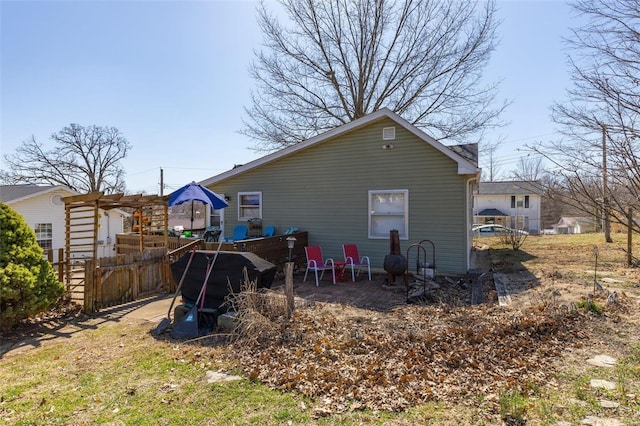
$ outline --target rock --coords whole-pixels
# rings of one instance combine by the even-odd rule
[[[228,312],[217,317],[217,326],[218,330],[227,332],[231,332],[235,329],[236,321],[235,312]]]
[[[617,359],[607,355],[604,355],[600,354],[602,355],[597,355],[592,358],[588,359],[587,362],[592,365],[600,367],[613,367],[617,363]]]
[[[583,407],[587,407],[589,404],[585,401],[574,398],[569,398],[568,401],[569,403]]]
[[[601,418],[593,416],[588,416],[580,422],[584,425],[599,426],[624,426],[619,420],[612,418]]]
[[[226,374],[226,373],[219,372],[208,370],[205,376],[207,383],[221,382],[226,381],[233,381],[240,380],[243,379],[239,376]]]
[[[605,380],[599,379],[592,379],[590,382],[590,386],[593,388],[603,388],[609,390],[613,390],[616,388],[616,384],[613,382]]]
[[[613,401],[605,400],[599,400],[598,402],[602,408],[612,408],[614,409],[619,407],[621,405],[618,403]]]

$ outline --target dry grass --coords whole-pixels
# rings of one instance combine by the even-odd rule
[[[509,276],[510,307],[498,307],[493,299],[483,306],[452,309],[443,305],[412,306],[387,314],[374,314],[343,305],[317,305],[300,307],[290,321],[272,311],[249,315],[250,330],[244,329],[238,335],[228,360],[239,364],[249,377],[281,390],[295,390],[320,402],[315,409],[323,413],[333,413],[366,408],[374,410],[400,410],[430,401],[464,404],[472,401],[491,410],[498,410],[497,394],[517,392],[518,397],[532,396],[532,390],[554,382],[558,371],[566,365],[583,366],[588,357],[602,352],[623,356],[631,350],[637,336],[634,309],[637,304],[636,294],[640,284],[640,271],[626,266],[619,234],[613,244],[598,243],[601,236],[552,236],[532,237],[518,252],[496,239],[492,240],[491,258],[494,269]],[[594,279],[606,287],[594,292]],[[617,296],[614,303],[610,296],[615,290]]]
[[[614,244],[605,244],[599,235],[530,237],[517,252],[493,239],[487,239],[494,269],[509,276],[512,305],[500,308],[492,291],[486,290],[492,297],[484,306],[456,306],[437,302],[426,306],[406,306],[385,314],[338,304],[312,303],[297,299],[295,315],[287,317],[285,295],[256,292],[250,282],[244,292],[231,301],[238,314],[232,340],[205,339],[189,344],[153,339],[150,333],[120,331],[115,341],[112,333],[87,334],[64,344],[65,350],[79,356],[73,377],[94,377],[107,368],[113,382],[101,381],[94,386],[96,395],[84,393],[87,402],[117,393],[123,382],[125,394],[132,385],[116,369],[127,348],[145,348],[145,363],[137,365],[141,355],[127,355],[127,377],[145,377],[146,402],[131,403],[129,420],[140,419],[150,409],[176,421],[185,421],[190,414],[176,411],[176,401],[187,400],[194,406],[211,406],[205,392],[181,391],[190,374],[198,374],[204,367],[239,372],[249,380],[232,388],[216,387],[218,413],[226,413],[222,422],[237,424],[308,424],[501,424],[556,424],[561,421],[577,425],[589,416],[617,418],[622,424],[638,424],[640,385],[640,324],[637,312],[640,270],[626,267],[626,236],[614,235]],[[40,410],[32,396],[61,392],[62,383],[26,382],[7,369],[7,383],[25,383],[23,388],[3,388],[0,418],[18,407]],[[29,371],[45,376],[61,352],[57,350],[53,360],[28,354]],[[597,354],[607,354],[621,360],[615,369],[594,368],[585,361]],[[113,422],[119,415],[99,416],[92,403],[79,409],[86,422]],[[607,392],[589,387],[590,378],[615,381],[617,389]],[[598,401],[605,399],[620,404],[615,410],[603,409]],[[61,423],[75,424],[70,417],[57,413]],[[604,285],[604,291],[594,292],[594,278]],[[18,366],[20,355],[1,360]],[[86,354],[100,358],[100,363],[88,362]],[[165,370],[156,365],[168,365],[174,371],[169,376]],[[265,399],[262,385],[274,390]],[[168,397],[166,384],[178,386]],[[242,399],[243,409],[238,412],[236,396]],[[593,248],[598,247],[597,270]],[[45,413],[24,419],[46,418]],[[249,411],[255,414],[249,420],[243,420]],[[615,290],[617,297],[614,303],[609,297]],[[84,387],[85,378],[73,386]],[[218,424],[198,420],[196,424]],[[157,394],[148,391],[157,386]]]

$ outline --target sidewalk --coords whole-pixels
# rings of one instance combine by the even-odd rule
[[[143,320],[155,323],[159,322],[166,317],[173,298],[173,293],[171,294],[164,294],[145,299],[141,299],[130,303],[100,310],[96,315],[106,320],[120,320],[124,319],[135,320]],[[173,306],[180,304],[180,298],[179,295]]]

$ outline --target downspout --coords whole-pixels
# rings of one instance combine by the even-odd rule
[[[466,224],[465,228],[466,232],[466,244],[467,248],[466,253],[467,253],[466,266],[467,271],[470,271],[470,266],[472,245],[471,224],[473,217],[468,213],[472,211],[472,207],[469,203],[473,203],[473,198],[470,190],[472,181],[479,182],[480,177],[480,173],[478,171],[475,176],[470,178],[466,180],[466,187],[465,191],[466,195],[466,207],[465,220]]]

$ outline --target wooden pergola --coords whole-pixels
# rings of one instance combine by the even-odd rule
[[[147,195],[136,194],[138,195],[112,194],[106,195],[102,192],[93,192],[93,193],[63,197],[62,200],[65,204],[65,220],[66,224],[65,239],[65,274],[68,288],[73,275],[73,269],[79,267],[83,260],[88,258],[96,259],[99,239],[100,210],[108,211],[116,208],[133,210],[138,219],[138,231],[140,252],[144,250],[145,245],[144,240],[146,235],[163,235],[165,248],[168,243],[168,202],[169,196]]]

